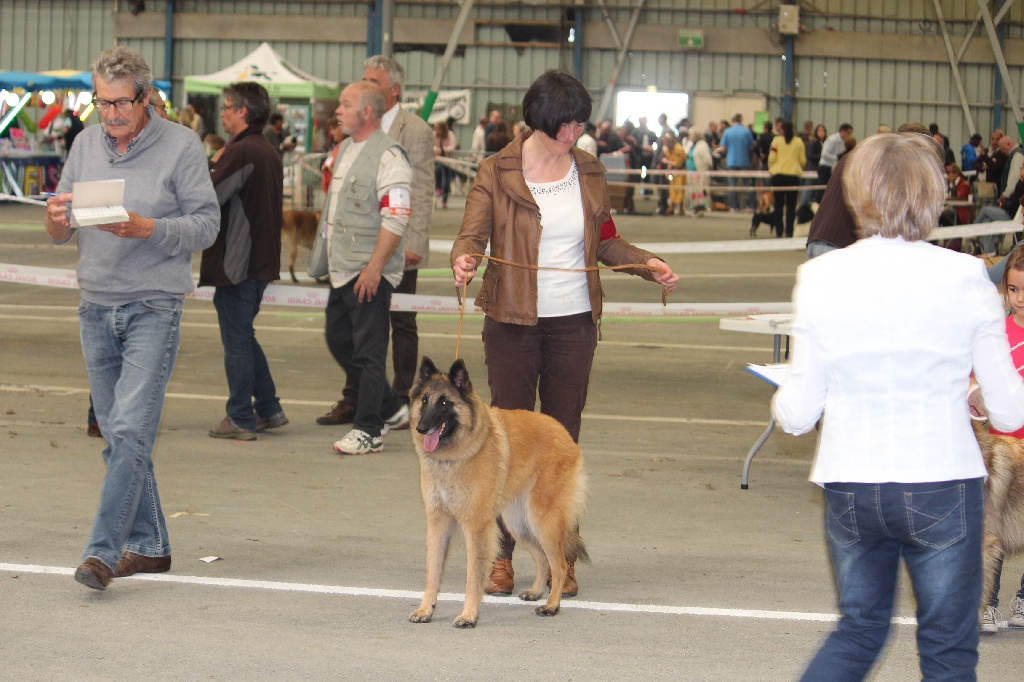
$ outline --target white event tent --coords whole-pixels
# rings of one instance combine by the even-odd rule
[[[312,135],[303,133],[313,130],[313,119],[322,117],[324,108],[329,113],[336,105],[340,89],[338,83],[318,78],[299,69],[282,58],[268,43],[264,42],[252,52],[232,65],[215,73],[186,77],[184,82],[186,95],[193,94],[220,95],[224,87],[232,83],[243,81],[257,82],[266,88],[271,98],[291,106],[293,112],[296,104],[305,107],[306,113],[304,130],[295,131],[302,137],[307,151],[311,151]]]

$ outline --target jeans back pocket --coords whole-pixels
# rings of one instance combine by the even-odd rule
[[[922,546],[934,549],[944,549],[962,540],[966,535],[965,506],[965,484],[957,484],[940,490],[921,492],[905,492],[904,497],[910,533],[912,540]]]
[[[843,492],[831,489],[826,485],[824,489],[827,512],[827,529],[831,542],[838,547],[847,547],[860,540],[859,533],[857,526],[855,510],[855,494],[851,492]]]

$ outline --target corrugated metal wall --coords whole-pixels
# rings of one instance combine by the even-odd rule
[[[831,130],[844,120],[854,124],[858,137],[872,132],[879,123],[897,124],[909,120],[938,123],[958,147],[969,134],[948,62],[886,59],[872,47],[874,41],[897,36],[943,44],[931,0],[815,0],[804,5],[801,18],[807,31],[796,43],[820,36],[851,42],[872,58],[799,56],[796,60],[797,85],[793,119],[823,122]],[[683,90],[693,93],[761,92],[767,96],[772,115],[781,115],[782,77],[782,43],[774,29],[778,8],[753,0],[648,0],[640,21],[640,31],[619,77],[619,87]],[[101,50],[115,43],[114,11],[128,12],[130,2],[110,0],[0,0],[0,69],[40,70],[59,68],[85,68]],[[533,77],[551,67],[572,67],[572,49],[469,46],[452,62],[444,87],[473,89],[473,116],[483,114],[487,101],[518,103]],[[276,16],[350,17],[365,24],[369,2],[177,0],[178,13],[266,16],[269,23]],[[645,49],[644,32],[664,27],[755,31],[775,53],[737,54],[710,50],[694,53],[671,49]],[[273,42],[276,50],[299,67],[321,77],[345,82],[359,77],[366,50],[363,42],[318,42],[283,40]],[[212,40],[178,39],[174,67],[177,83],[185,75],[214,72],[241,58],[259,44],[259,40]],[[970,63],[960,67],[976,127],[985,135],[992,128],[996,69],[992,63]],[[479,0],[473,19],[560,21],[573,2],[524,2]],[[582,70],[586,85],[600,98],[617,59],[614,49],[585,49]],[[452,21],[458,13],[457,4],[442,0],[400,0],[395,18]],[[419,51],[396,54],[407,69],[408,88],[424,88],[431,82],[441,58],[437,54]],[[941,5],[956,50],[979,13],[975,2],[942,0]],[[163,38],[121,36],[120,42],[138,50],[149,60],[157,77],[164,74]],[[1015,2],[1003,22],[1003,34],[1010,40],[1024,39],[1024,7]],[[624,33],[636,0],[604,0],[619,33]],[[506,41],[501,27],[478,25],[474,35],[478,41]],[[593,2],[588,2],[585,16],[591,31],[604,30],[602,13]],[[1019,94],[1024,93],[1024,66],[1010,66],[1011,81]],[[150,0],[146,13],[163,17],[165,2]],[[1016,124],[1008,107],[1003,111],[1003,126]],[[468,146],[470,130],[461,130],[462,144]],[[974,34],[985,37],[983,25]]]

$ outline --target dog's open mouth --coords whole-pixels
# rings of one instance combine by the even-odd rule
[[[438,427],[434,428],[423,434],[423,447],[425,452],[434,452],[439,445],[440,438],[444,433],[446,431],[448,422],[444,422]]]

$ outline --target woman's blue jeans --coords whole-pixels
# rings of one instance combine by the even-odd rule
[[[176,360],[179,342],[182,301],[174,298],[159,298],[112,307],[82,302],[79,309],[81,343],[97,419],[107,444],[102,453],[107,466],[96,519],[83,558],[95,557],[112,569],[125,551],[152,557],[168,556],[171,552],[154,473],[152,454],[162,413],[166,388]]]
[[[885,643],[890,628],[900,556],[906,564],[917,604],[917,641],[923,680],[975,680],[979,634],[978,613],[981,598],[983,501],[983,478],[929,483],[834,483],[825,485],[826,530],[843,617],[810,664],[802,680],[864,680]]]

